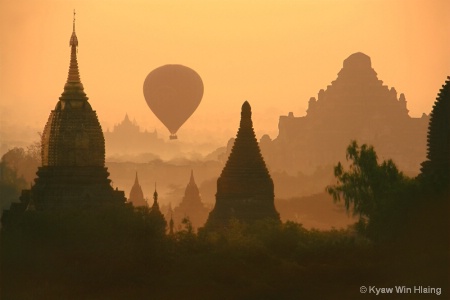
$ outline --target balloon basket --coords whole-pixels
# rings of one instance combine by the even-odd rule
[[[177,139],[177,135],[175,134],[171,134],[169,138],[171,139],[169,140],[173,140]]]

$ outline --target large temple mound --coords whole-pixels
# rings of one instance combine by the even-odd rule
[[[420,118],[409,117],[406,99],[404,94],[398,95],[396,90],[383,84],[372,67],[370,57],[362,53],[354,53],[345,60],[337,78],[324,90],[319,91],[317,99],[314,97],[310,98],[306,116],[296,117],[291,113],[287,116],[281,116],[279,120],[279,136],[271,142],[266,141],[260,146],[272,171],[285,171],[292,174],[299,172],[311,174],[318,168],[334,165],[337,161],[342,160],[346,148],[351,140],[357,140],[360,144],[365,143],[373,145],[381,159],[392,158],[402,171],[409,175],[418,175],[420,164],[424,159],[426,154],[426,141],[427,127],[429,118],[425,114]]]

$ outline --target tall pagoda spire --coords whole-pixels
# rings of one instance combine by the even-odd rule
[[[241,221],[248,222],[269,218],[279,220],[279,216],[274,206],[274,185],[263,158],[254,132],[251,116],[251,108],[249,103],[246,101],[242,104],[240,127],[233,147],[226,164],[217,182],[216,204],[207,221],[207,226],[216,227],[226,226],[231,219],[235,218]]]
[[[126,201],[124,192],[112,188],[108,170],[105,166],[105,143],[102,129],[96,113],[91,107],[83,90],[83,86],[80,81],[77,60],[77,52],[78,40],[75,33],[75,13],[74,13],[72,34],[70,40],[71,54],[68,79],[64,87],[64,91],[57,102],[55,109],[51,111],[41,136],[41,153],[42,163],[36,174],[35,184],[29,189],[22,191],[20,201],[11,206],[9,213],[3,214],[2,224],[11,224],[16,217],[20,218],[21,214],[31,210],[42,211],[96,209],[104,205],[108,207],[112,205],[119,207],[124,205]]]
[[[190,181],[189,184],[194,184],[195,186],[195,181],[193,173],[193,170],[191,169]]]
[[[71,52],[69,69],[67,81],[64,87],[64,91],[59,99],[65,103],[68,99],[72,107],[73,106],[80,106],[81,102],[87,101],[88,99],[84,90],[83,84],[81,83],[78,65],[77,58],[78,40],[76,35],[75,26],[75,16],[76,14],[74,9],[73,18],[73,29],[69,44],[71,48]]]

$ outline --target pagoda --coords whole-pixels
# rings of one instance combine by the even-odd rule
[[[180,204],[174,210],[174,216],[177,221],[181,221],[183,218],[188,217],[191,222],[192,226],[196,228],[203,226],[208,216],[209,210],[203,205],[202,201],[198,187],[195,181],[194,176],[193,170],[191,170],[190,178],[189,182],[186,187],[184,196]]]
[[[145,199],[144,198],[143,192],[140,183],[139,185],[138,175],[136,171],[135,181],[130,192],[130,196],[129,197],[128,202],[132,203],[135,207],[143,206],[147,207],[148,205]]]
[[[42,166],[38,168],[35,184],[28,190],[23,190],[20,199],[20,203],[14,203],[9,210],[3,215],[2,223],[8,215],[24,212],[29,206],[38,211],[46,210],[91,208],[103,205],[120,205],[126,203],[124,192],[113,189],[105,163],[105,142],[103,134],[96,112],[92,109],[80,78],[77,57],[78,41],[75,30],[75,14],[74,12],[73,30],[70,40],[71,53],[68,77],[63,91],[55,108],[51,112],[42,134],[41,147]]]
[[[165,234],[166,229],[167,225],[167,222],[165,218],[160,209],[158,202],[158,194],[156,188],[156,182],[155,185],[155,190],[153,195],[153,199],[154,201],[152,206],[150,209],[149,216],[153,223],[157,229],[161,234]]]
[[[227,226],[230,220],[234,219],[247,223],[259,220],[268,219],[279,220],[279,215],[274,206],[274,185],[263,158],[254,132],[251,116],[251,106],[246,100],[242,106],[240,125],[235,142],[225,166],[217,182],[216,204],[214,208],[209,215],[206,226],[214,228]]]

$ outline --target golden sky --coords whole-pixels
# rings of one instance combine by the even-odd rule
[[[279,116],[292,111],[297,117],[306,114],[308,100],[335,80],[345,58],[355,52],[363,52],[371,57],[373,67],[384,84],[405,94],[411,117],[430,112],[438,91],[450,73],[450,0],[351,0],[347,1],[293,0],[226,0],[155,1],[149,0],[91,0],[87,1],[55,0],[0,0],[0,125],[2,130],[23,127],[42,131],[51,110],[56,104],[66,82],[70,54],[69,41],[72,29],[72,11],[76,9],[76,30],[79,42],[78,56],[81,78],[90,102],[97,113],[104,130],[121,121],[126,112],[146,129],[157,129],[165,140],[169,134],[149,109],[143,96],[142,87],[145,78],[150,71],[164,64],[183,64],[197,71],[204,83],[204,97],[198,109],[179,131],[179,139],[215,140],[223,144],[237,132],[241,105],[247,99],[252,106],[254,124],[258,138],[265,132],[276,138]]]

